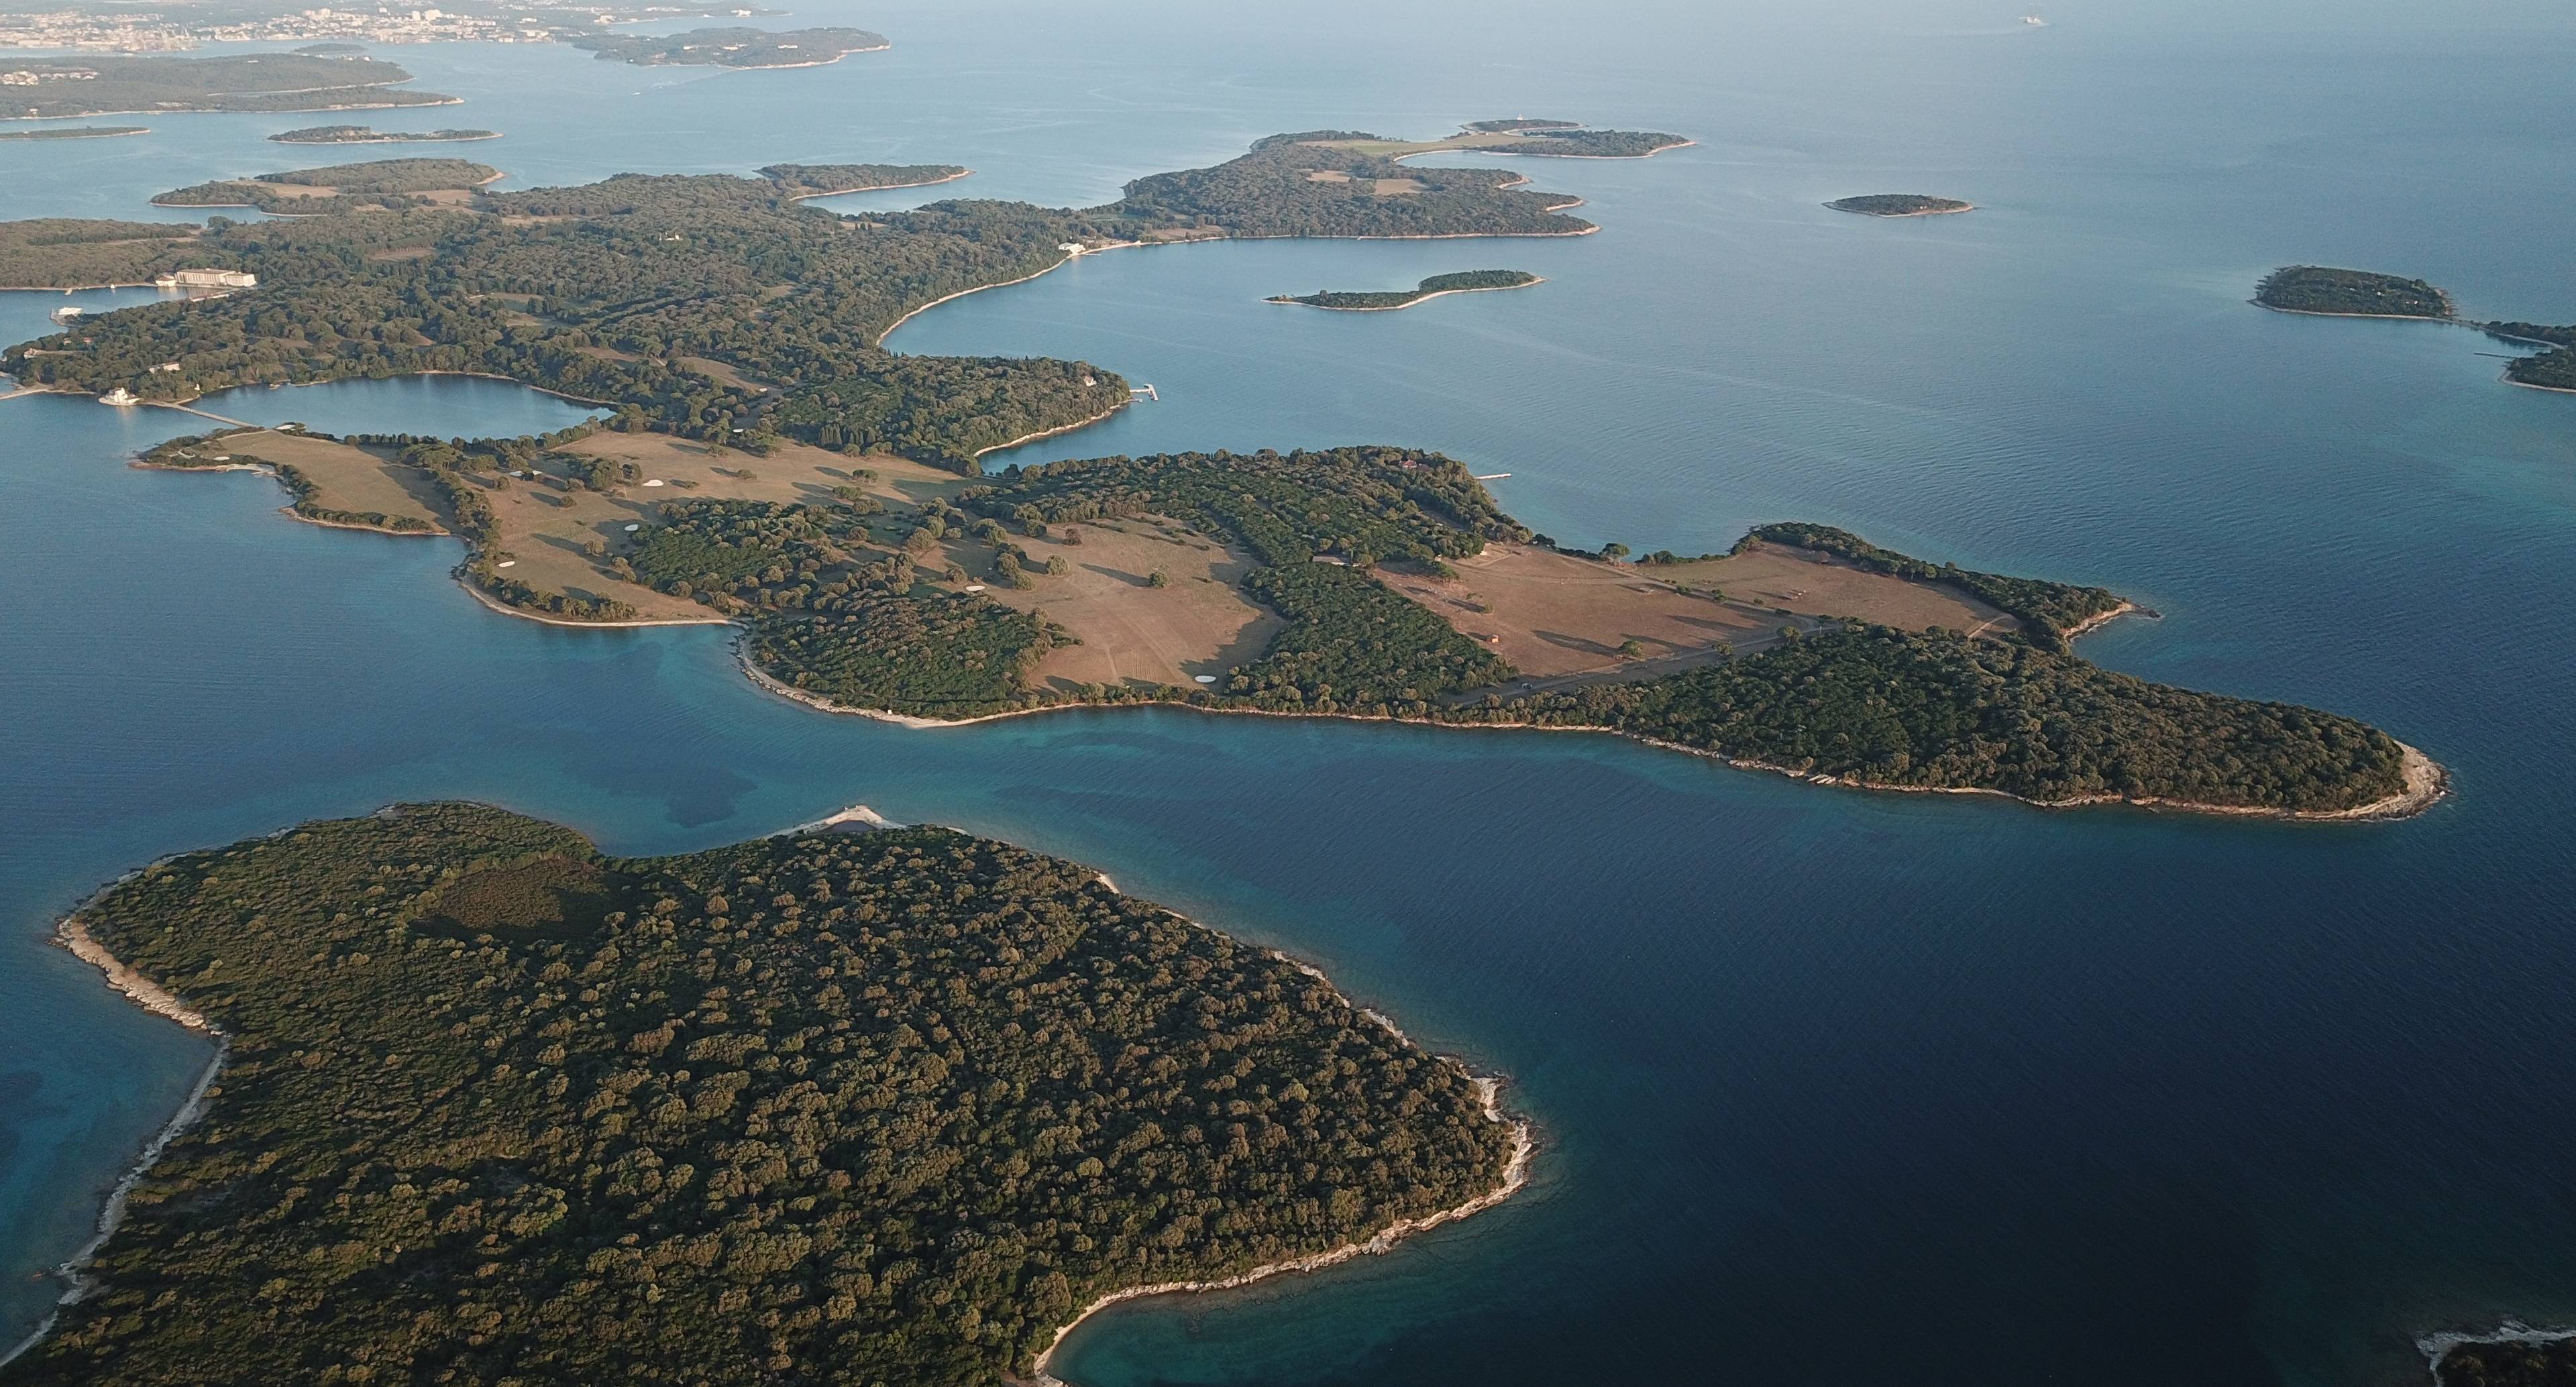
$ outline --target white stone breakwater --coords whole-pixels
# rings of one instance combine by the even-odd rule
[[[66,1286],[55,1311],[0,1358],[1,1367],[32,1349],[52,1331],[59,1317],[59,1308],[77,1303],[96,1287],[85,1269],[121,1223],[133,1190],[172,1142],[204,1113],[207,1099],[228,1057],[229,1037],[201,1013],[111,954],[74,915],[65,919],[58,928],[57,939],[70,953],[99,969],[109,984],[141,1008],[213,1037],[216,1050],[180,1108],[138,1154],[137,1159],[111,1189],[98,1218],[93,1236],[54,1270]]]

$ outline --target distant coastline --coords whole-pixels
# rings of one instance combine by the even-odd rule
[[[266,137],[270,142],[310,146],[461,142],[483,141],[501,138],[501,132],[476,129],[458,129],[423,132],[379,132],[365,126],[329,126],[286,131]]]

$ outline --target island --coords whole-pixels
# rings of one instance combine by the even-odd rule
[[[2425,281],[2372,272],[2294,264],[2274,271],[2259,283],[2252,302],[2278,312],[2323,316],[2409,319],[2475,326],[2496,340],[2544,350],[2509,360],[2502,375],[2509,384],[2545,391],[2576,393],[2576,325],[2556,326],[2520,321],[2493,321],[2471,324],[2459,318],[2449,293]]]
[[[82,281],[198,269],[256,276],[257,288],[212,301],[128,307],[0,354],[25,386],[181,404],[222,388],[452,370],[504,377],[602,406],[596,420],[543,437],[457,440],[236,428],[147,453],[153,466],[262,466],[288,485],[298,517],[464,545],[457,578],[494,609],[552,623],[731,623],[748,676],[811,707],[922,724],[1111,704],[1604,731],[1835,785],[2007,794],[2041,805],[2134,804],[2306,818],[2370,818],[2417,812],[2443,793],[2441,768],[2376,728],[2327,712],[2160,686],[2090,665],[2068,642],[2131,607],[2103,589],[1977,572],[1897,554],[1827,526],[1764,525],[1721,554],[1575,552],[1529,531],[1455,459],[1397,447],[1111,457],[982,475],[984,453],[1108,417],[1132,397],[1127,381],[1085,361],[904,356],[885,336],[929,303],[1031,277],[1105,249],[1233,236],[1578,235],[1593,229],[1510,173],[1403,165],[1350,131],[1271,137],[1228,164],[1135,180],[1118,202],[1079,211],[973,200],[841,218],[799,199],[899,170],[869,165],[774,165],[759,175],[624,176],[566,189],[447,189],[429,206],[398,192],[286,222],[212,226],[183,240],[145,224],[60,223],[0,240],[0,282]],[[374,180],[326,168],[276,187],[347,189]]]
[[[832,27],[771,31],[742,27],[696,29],[669,35],[580,34],[566,41],[594,52],[597,58],[639,65],[695,65],[745,69],[819,66],[839,61],[845,54],[885,51],[892,45],[884,35],[863,29]]]
[[[150,133],[148,127],[132,126],[79,126],[45,128],[23,131],[0,131],[0,141],[45,141],[124,137]]]
[[[210,182],[159,194],[152,201],[158,207],[247,207],[274,215],[313,216],[367,209],[391,209],[459,202],[477,189],[504,176],[501,171],[481,164],[454,158],[404,158],[264,174],[253,179]]]
[[[61,940],[137,1002],[216,1039],[206,1084],[123,1189],[119,1220],[43,1338],[11,1367],[18,1384],[347,1381],[340,1365],[366,1363],[371,1381],[775,1381],[783,1364],[830,1365],[833,1380],[947,1387],[1039,1380],[1063,1330],[1107,1302],[1325,1266],[1496,1204],[1524,1182],[1531,1134],[1499,1107],[1495,1082],[1424,1050],[1307,967],[1115,891],[1096,870],[937,827],[896,827],[859,808],[777,836],[665,858],[609,857],[571,830],[480,804],[408,804],[159,861],[117,882],[61,922]]]
[[[227,112],[297,112],[460,104],[459,97],[395,89],[413,78],[400,66],[371,59],[273,53],[199,58],[107,55],[70,59],[0,60],[10,82],[0,100],[0,120],[192,111]]]
[[[2456,315],[2448,293],[2422,280],[2369,272],[2305,265],[2278,268],[2258,283],[2253,302],[2276,311],[2319,315],[2452,320]]]
[[[1524,271],[1504,270],[1482,270],[1435,275],[1421,280],[1415,289],[1407,291],[1323,291],[1301,296],[1272,296],[1267,303],[1294,304],[1343,311],[1382,311],[1406,308],[1448,294],[1521,288],[1544,282],[1541,277]]]
[[[1668,133],[1588,128],[1574,121],[1516,118],[1470,122],[1455,134],[1437,140],[1409,141],[1356,131],[1317,131],[1272,138],[1279,140],[1318,144],[1399,159],[1456,150],[1482,154],[1571,158],[1643,158],[1696,143],[1687,137]]]
[[[370,144],[393,143],[460,142],[500,139],[499,132],[477,129],[443,129],[425,132],[379,132],[363,125],[327,125],[286,131],[268,136],[269,141],[290,144]]]
[[[1822,204],[1830,210],[1886,218],[1956,214],[1975,210],[1974,204],[1954,199],[1915,194],[1881,194],[1849,197]]]

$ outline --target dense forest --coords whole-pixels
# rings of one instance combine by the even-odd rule
[[[755,668],[795,690],[841,706],[902,711],[911,715],[953,720],[1021,709],[1059,700],[1034,698],[1027,677],[1054,637],[1039,619],[973,594],[926,591],[918,595],[876,595],[824,616],[765,615],[750,622],[743,651]]]
[[[290,144],[359,144],[382,143],[467,142],[500,138],[498,132],[479,129],[441,129],[423,132],[379,132],[367,126],[342,124],[300,128],[267,136],[269,141]]]
[[[1870,216],[1895,217],[1964,212],[1972,209],[1972,204],[1960,200],[1916,194],[1879,194],[1843,198],[1823,204],[1828,209]]]
[[[742,27],[696,29],[669,35],[606,32],[569,35],[566,41],[594,52],[601,59],[640,65],[708,65],[738,68],[801,66],[834,62],[846,53],[881,50],[891,46],[884,35],[856,28],[834,27],[773,31]]]
[[[98,1284],[12,1372],[23,1383],[379,1382],[984,1384],[1029,1371],[1032,1357],[1083,1304],[1124,1286],[1227,1274],[1338,1246],[1499,1188],[1515,1141],[1457,1065],[1422,1052],[1296,965],[1114,892],[1091,869],[937,828],[791,834],[672,858],[606,859],[572,831],[479,805],[411,805],[168,860],[126,879],[79,912],[74,923],[227,1032],[230,1057],[207,1110],[146,1175],[93,1269]]]
[[[2023,621],[2026,635],[2042,646],[2063,650],[2065,633],[2118,609],[2122,600],[2110,590],[1963,570],[1954,564],[1937,565],[1881,548],[1837,528],[1794,522],[1759,525],[1737,544],[1738,552],[1751,543],[1765,541],[1830,554],[1864,568],[1901,577],[1952,585]]]
[[[1976,639],[1949,632],[1914,633],[1839,623],[1749,657],[1639,683],[1601,685],[1523,700],[1495,700],[1460,711],[1468,719],[1598,727],[1792,770],[1879,786],[1994,789],[2047,803],[2111,796],[2291,811],[2336,811],[2377,802],[2403,789],[2402,748],[2384,733],[2338,714],[2155,685],[2019,639]]]
[[[1487,539],[1528,539],[1529,532],[1498,509],[1464,464],[1440,455],[1387,447],[1349,447],[1326,450],[1192,453],[1090,459],[1011,469],[988,487],[971,487],[959,495],[960,504],[990,517],[1052,524],[1150,514],[1167,516],[1237,541],[1264,565],[1293,566],[1323,554],[1363,566],[1385,559],[1437,560],[1478,553]]]
[[[147,283],[157,274],[202,260],[187,254],[203,228],[190,223],[155,223],[51,218],[0,222],[0,288],[45,288]]]
[[[1508,664],[1458,633],[1446,620],[1371,576],[1343,566],[1311,563],[1258,569],[1246,581],[1243,589],[1288,620],[1260,658],[1231,672],[1223,685],[1227,694],[1253,706],[1282,711],[1364,711],[1380,715],[1419,717],[1432,715],[1434,701],[1458,691],[1497,683],[1512,674]]]
[[[2454,1345],[2436,1362],[2434,1375],[2438,1387],[2576,1387],[2576,1341],[2562,1338],[2535,1342],[2518,1340],[2474,1341]]]
[[[1483,270],[1449,273],[1427,277],[1410,291],[1320,291],[1307,296],[1275,296],[1269,302],[1289,303],[1330,309],[1367,311],[1402,308],[1440,294],[1519,288],[1540,282],[1538,275],[1516,270]]]
[[[12,70],[93,74],[78,80],[41,81],[35,85],[11,87],[0,98],[0,119],[72,117],[150,111],[283,112],[457,104],[457,97],[395,88],[412,76],[398,65],[368,58],[265,53],[192,58],[156,55],[105,55],[11,61]]]
[[[2277,269],[2258,282],[2253,301],[2269,308],[2306,313],[2449,319],[2454,308],[2446,292],[2422,280],[2368,272],[2296,264]]]

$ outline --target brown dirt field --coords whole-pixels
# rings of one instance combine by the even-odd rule
[[[1502,656],[1525,680],[1577,683],[1658,676],[1706,662],[1722,645],[1742,653],[1775,641],[1785,610],[1810,626],[1816,618],[1855,617],[1916,631],[1934,625],[1976,631],[2013,628],[2014,619],[1955,590],[1861,570],[1799,550],[1766,544],[1726,558],[1666,566],[1616,565],[1527,546],[1495,544],[1476,557],[1452,561],[1456,580],[1382,567],[1379,577],[1450,621],[1456,629]],[[1632,638],[1645,647],[1642,660],[1624,661],[1619,647]],[[1722,602],[1683,589],[1720,589]]]
[[[653,502],[690,495],[818,503],[828,501],[833,487],[853,484],[853,470],[873,471],[878,479],[864,486],[893,505],[917,504],[933,495],[950,496],[970,483],[968,478],[888,455],[856,457],[797,443],[784,443],[762,458],[735,449],[723,456],[711,455],[704,444],[660,434],[601,432],[565,446],[562,451],[637,462],[645,478],[697,482],[696,489],[626,487],[631,496]],[[754,474],[749,480],[737,475],[745,471]]]
[[[1337,170],[1311,170],[1305,176],[1308,181],[1324,183],[1347,183],[1351,181],[1351,174]]]
[[[631,603],[640,618],[651,620],[722,620],[714,611],[689,599],[675,597],[616,579],[583,551],[584,542],[598,538],[608,556],[620,552],[631,538],[623,528],[628,523],[651,524],[664,491],[636,492],[615,496],[577,488],[562,492],[531,478],[511,478],[506,489],[486,489],[497,525],[491,546],[514,565],[501,573],[540,591],[593,599],[609,597]]]
[[[676,368],[709,377],[729,386],[756,392],[771,388],[745,378],[734,368],[724,363],[708,358],[693,356],[679,356],[671,359],[670,364]]]
[[[1380,578],[1450,621],[1456,629],[1502,657],[1524,676],[1540,678],[1621,668],[1621,643],[1636,639],[1657,664],[1674,657],[1752,642],[1771,635],[1779,624],[1700,596],[1684,594],[1636,569],[1519,545],[1491,544],[1479,556],[1451,561],[1461,577],[1449,580],[1382,567]]]
[[[1646,569],[1662,580],[1721,589],[1727,598],[1822,617],[1856,617],[1888,626],[1918,630],[1935,625],[1974,632],[2018,629],[2018,620],[1956,589],[1870,572],[1802,550],[1765,543],[1735,556]]]
[[[1212,540],[1143,518],[1078,525],[1083,543],[1013,537],[1038,562],[1061,555],[1073,568],[1066,576],[1038,576],[1035,588],[1020,590],[990,584],[985,595],[1023,611],[1039,609],[1083,642],[1048,652],[1035,673],[1041,682],[1058,685],[1147,683],[1194,688],[1194,675],[1222,676],[1229,669],[1259,657],[1283,622],[1241,593],[1236,585],[1251,567],[1248,560]],[[970,544],[958,562],[981,582],[992,572],[989,547]],[[1147,576],[1158,568],[1168,574],[1169,587],[1153,589]]]
[[[1425,191],[1426,185],[1419,180],[1410,178],[1383,178],[1374,180],[1373,194],[1381,197],[1414,194]]]
[[[294,465],[316,488],[310,499],[312,504],[327,509],[415,517],[446,528],[446,519],[433,486],[419,470],[396,465],[375,454],[344,443],[266,430],[226,436],[218,446],[236,457]]]
[[[737,451],[716,457],[702,444],[656,434],[603,432],[567,445],[562,451],[634,461],[647,479],[696,483],[695,487],[626,485],[610,493],[554,489],[542,480],[513,478],[508,490],[489,492],[499,530],[495,546],[517,561],[506,574],[540,590],[628,601],[645,619],[720,619],[708,607],[617,579],[601,565],[632,543],[626,524],[653,524],[663,502],[687,498],[737,498],[781,502],[828,503],[832,487],[859,484],[894,507],[910,506],[934,494],[951,494],[969,483],[965,478],[888,456],[851,457],[799,444],[783,445],[764,458]],[[604,544],[603,560],[592,560],[583,545],[594,537]],[[854,483],[853,470],[864,468],[878,474],[874,482]]]
[[[337,188],[327,186],[289,183],[273,183],[255,179],[241,180],[245,185],[257,188],[271,195],[290,198],[335,197],[340,193]]]

